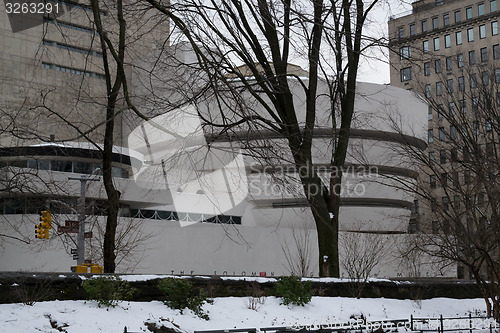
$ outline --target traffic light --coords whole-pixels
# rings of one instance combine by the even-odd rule
[[[46,229],[42,227],[42,223],[35,225],[35,237],[38,239],[45,239],[45,229],[48,233],[48,229]],[[48,234],[47,237],[48,239]]]
[[[35,237],[38,239],[49,239],[49,231],[52,227],[52,219],[51,214],[49,210],[45,210],[40,212],[40,219],[41,223],[37,224],[35,227]]]
[[[45,211],[41,211],[40,221],[42,222],[41,224],[44,229],[51,229],[52,227],[52,219],[51,214],[49,210],[43,210]]]

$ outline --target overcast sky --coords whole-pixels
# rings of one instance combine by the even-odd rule
[[[388,36],[388,27],[387,23],[390,16],[400,14],[411,10],[411,4],[412,0],[388,0],[382,2],[374,11],[372,17],[373,20],[367,28],[367,33],[375,37]],[[369,58],[363,60],[358,76],[358,81],[378,83],[390,83],[388,57],[387,51],[378,49],[376,50],[372,50]]]

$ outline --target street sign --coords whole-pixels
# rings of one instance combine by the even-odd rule
[[[80,228],[76,227],[58,226],[57,230],[59,234],[60,233],[79,233],[79,229]]]
[[[84,234],[84,238],[92,238],[93,236],[92,232],[91,231],[89,232],[85,232]]]
[[[78,260],[78,255],[76,254],[73,255],[73,260]]]
[[[71,254],[73,255],[77,254],[78,250],[76,249],[71,249]]]
[[[65,222],[65,226],[68,227],[74,227],[78,228],[79,226],[79,221],[75,221],[67,220]]]

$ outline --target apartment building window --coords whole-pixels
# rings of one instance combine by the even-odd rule
[[[415,24],[410,24],[410,36],[414,36],[416,33],[416,29]]]
[[[454,210],[456,211],[460,210],[460,205],[461,199],[460,201],[460,196],[454,196],[453,205]]]
[[[430,62],[426,62],[425,64],[424,62],[424,74],[425,76],[429,76],[430,75],[430,71],[431,65],[430,67]]]
[[[445,139],[445,131],[444,127],[439,127],[438,131],[439,139],[440,141],[444,141]]]
[[[456,172],[452,172],[452,180],[455,186],[459,186],[459,173],[455,171]]]
[[[474,65],[476,63],[475,52],[474,50],[470,51],[469,52],[469,65]]]
[[[443,209],[444,211],[448,211],[449,207],[449,198],[447,197],[442,197],[442,203]]]
[[[457,23],[461,22],[461,11],[455,11],[454,13],[455,23]]]
[[[500,59],[500,45],[498,44],[494,45],[493,46],[493,58],[496,59]]]
[[[495,21],[491,23],[492,36],[493,35],[498,35],[498,21]]]
[[[442,82],[436,82],[436,94],[437,96],[441,96],[442,94],[443,89],[442,88]]]
[[[448,34],[446,35],[445,36],[445,48],[450,48],[451,46],[451,36],[452,35]]]
[[[427,32],[428,29],[427,24],[427,20],[423,20],[421,23],[422,32]]]
[[[467,147],[463,147],[463,152],[462,150],[463,157],[463,161],[466,162],[470,162],[470,153]]]
[[[434,142],[433,129],[429,129],[428,132],[428,143],[430,143]]]
[[[440,106],[439,104],[437,108],[438,114],[438,118],[443,118],[444,116],[444,112],[445,114],[444,108],[442,104],[440,104]]]
[[[494,153],[494,144],[492,142],[488,142],[487,144],[486,142],[486,152],[487,156],[492,156]]]
[[[478,16],[481,16],[485,14],[485,7],[484,3],[480,3],[482,4],[478,4]]]
[[[466,7],[466,19],[472,19],[472,7],[468,7],[467,9]]]
[[[471,178],[470,174],[470,170],[466,170],[465,172],[464,170],[464,182],[465,184],[469,184],[470,182],[470,178]]]
[[[411,67],[407,67],[400,70],[401,79],[401,82],[405,82],[411,80],[412,76],[412,69]]]
[[[480,131],[479,126],[479,122],[477,121],[473,121],[473,132],[475,136],[478,136]]]
[[[436,176],[434,175],[430,175],[429,179],[430,187],[432,188],[436,188]]]
[[[433,118],[433,110],[431,106],[429,106],[428,109],[428,120],[432,120]]]
[[[483,71],[482,74],[482,83],[485,87],[486,86],[489,84],[489,75],[488,71]]]
[[[444,0],[436,0],[435,2],[437,7],[438,6],[439,6],[444,4]]]
[[[449,79],[446,81],[447,85],[447,92],[449,93],[453,93],[454,90],[453,85],[453,79]]]
[[[466,105],[466,101],[463,99],[459,101],[460,105],[460,112],[462,113],[466,113],[467,109]]]
[[[452,59],[451,57],[447,57],[446,60],[446,69],[447,71],[451,71],[452,69]]]
[[[472,109],[475,113],[476,112],[478,111],[479,101],[478,97],[474,97],[471,99]]]
[[[473,42],[474,40],[474,30],[473,28],[469,28],[468,30],[467,28],[467,34],[468,42]]]
[[[438,234],[439,228],[439,222],[437,221],[432,221],[432,227],[431,225],[432,231],[433,234]]]
[[[409,59],[411,56],[411,48],[410,46],[400,47],[400,59]]]
[[[482,39],[486,38],[486,26],[484,24],[479,26],[479,38]]]
[[[462,43],[462,33],[463,32],[459,31],[457,32],[456,33],[456,45],[461,45]]]
[[[487,54],[487,48],[485,47],[486,48],[481,48],[480,51],[481,62],[487,62],[488,59]]]
[[[458,87],[459,91],[463,92],[464,90],[465,92],[465,84],[464,77],[462,76],[458,78]]]
[[[491,119],[487,119],[485,125],[486,132],[488,132],[488,133],[492,131],[492,121]]]
[[[427,98],[430,98],[432,94],[431,89],[431,85],[429,84],[428,83],[425,87],[425,94]]]
[[[498,69],[495,69],[495,83],[500,83],[500,68],[496,68]]]
[[[441,61],[442,60],[439,59],[435,60],[435,71],[436,73],[440,73],[442,72]]]
[[[457,137],[457,131],[455,126],[454,125],[450,125],[450,138],[452,139],[456,139]],[[452,154],[452,160],[453,158],[453,153]],[[456,148],[455,151],[456,153]],[[451,150],[453,151],[453,149]]]
[[[429,162],[432,166],[433,163],[435,163],[435,153],[433,152],[429,152]]]
[[[439,18],[436,17],[432,18],[432,23],[433,29],[437,29],[438,27],[438,19]]]
[[[491,2],[490,0],[490,12],[496,12],[497,10],[497,4],[496,0],[492,0]]]
[[[443,17],[443,22],[444,26],[448,26],[450,23],[450,21],[449,14],[444,14]]]
[[[475,72],[474,74],[470,74],[470,88],[473,89],[477,87],[477,80]]]
[[[448,176],[447,173],[441,173],[440,178],[441,184],[443,188],[446,188],[447,186],[447,180]]]
[[[464,58],[463,54],[458,54],[457,57],[457,62],[458,68],[462,68],[464,65]]]
[[[455,104],[454,102],[450,102],[448,105],[449,111],[449,113],[452,117],[455,113]]]
[[[433,39],[434,47],[434,51],[439,51],[440,49],[440,39],[441,38],[437,37]]]
[[[425,41],[423,41],[423,52],[425,53],[429,52],[429,41],[427,40]]]
[[[404,37],[404,27],[399,27],[398,30],[398,35],[399,39],[405,38]]]

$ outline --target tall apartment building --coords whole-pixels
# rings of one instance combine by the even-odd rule
[[[498,112],[492,105],[500,104],[500,40],[498,30],[500,15],[497,0],[421,0],[412,2],[412,11],[392,18],[389,22],[391,78],[391,85],[411,90],[428,100],[428,159],[436,163],[440,171],[428,172],[424,169],[422,174],[431,194],[449,217],[468,230],[473,224],[480,225],[488,214],[485,202],[485,190],[478,185],[473,190],[471,177],[481,177],[481,170],[469,161],[470,155],[483,151],[486,156],[498,156]],[[420,212],[410,224],[410,229],[416,232],[421,228],[428,228],[434,232],[446,232],[446,226],[441,225],[433,204],[419,205],[417,200],[416,207],[420,206]],[[465,144],[461,148],[459,144],[465,135],[457,131],[471,135],[472,148]],[[464,276],[463,271],[459,266],[458,277]],[[487,212],[482,215],[476,218],[476,212]]]

